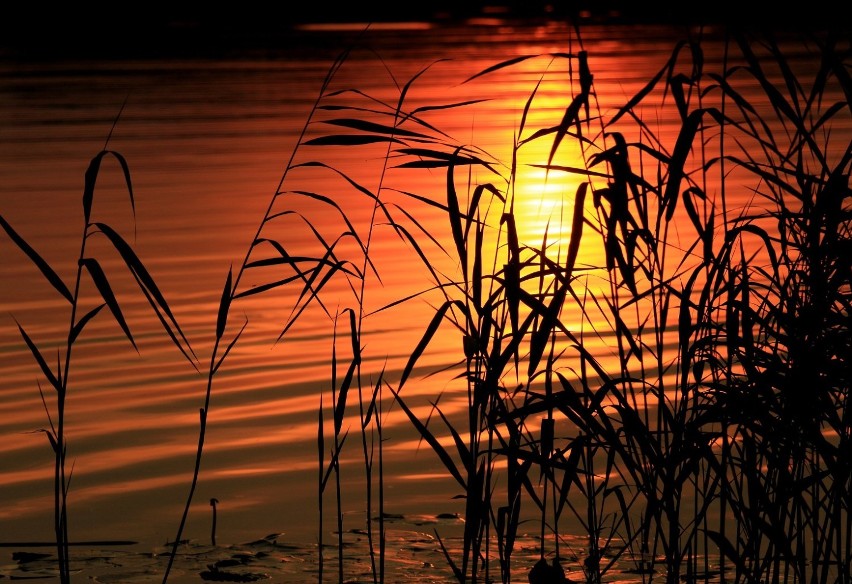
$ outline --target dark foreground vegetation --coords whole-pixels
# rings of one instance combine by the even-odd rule
[[[367,494],[365,505],[373,581],[384,581],[383,411],[400,407],[463,494],[464,535],[451,542],[437,533],[448,567],[459,582],[564,582],[566,570],[588,582],[602,582],[614,564],[631,565],[637,581],[852,582],[852,457],[849,413],[852,280],[852,193],[849,186],[852,122],[849,39],[820,36],[803,40],[813,59],[808,71],[797,70],[770,37],[730,37],[721,69],[706,69],[700,37],[673,46],[670,60],[644,88],[615,111],[602,112],[588,55],[578,35],[569,52],[511,59],[478,73],[471,84],[539,59],[543,76],[527,98],[508,160],[497,160],[475,145],[456,143],[440,130],[440,115],[473,103],[408,104],[406,98],[418,75],[402,86],[396,103],[381,102],[355,89],[330,90],[347,54],[333,64],[293,156],[241,263],[225,276],[208,373],[207,400],[201,408],[197,463],[202,461],[210,395],[246,323],[232,316],[234,306],[254,296],[297,290],[292,320],[282,325],[282,338],[308,308],[328,309],[337,345],[330,364],[330,392],[318,398],[319,580],[347,580],[342,538],[334,574],[324,570],[323,527],[330,516],[344,533],[340,503],[341,456],[359,448]],[[120,232],[90,216],[100,162],[107,156],[120,161],[133,203],[129,165],[106,145],[87,170],[77,280],[70,286],[1,218],[3,229],[70,304],[68,342],[57,366],[20,326],[21,335],[44,374],[48,441],[55,454],[55,527],[60,581],[70,582],[66,504],[69,493],[63,413],[75,346],[91,319],[111,317],[134,342],[105,272],[86,249],[91,237],[106,238],[123,259],[175,347],[195,365],[194,354],[151,275]],[[435,310],[401,372],[362,375],[367,344],[365,298],[380,276],[371,259],[377,232],[394,234],[413,268],[430,272],[434,287],[386,307],[387,311],[428,296]],[[535,164],[550,177],[570,175],[578,186],[565,197],[565,211],[535,243],[520,239],[516,188],[525,151],[544,144],[545,156]],[[437,395],[428,420],[416,415],[408,388],[441,375],[462,383],[467,402],[464,416],[446,416]],[[307,168],[327,171],[372,210],[366,223],[351,221],[344,204],[332,194],[289,189],[290,177]],[[362,185],[329,155],[339,146],[376,151],[378,188]],[[522,574],[512,564],[519,528],[533,520],[540,537],[540,562]],[[458,360],[452,368],[422,377],[421,360],[445,334],[457,335]],[[547,67],[562,75],[559,118],[547,121],[533,115],[548,87]],[[314,232],[316,254],[292,249],[285,233],[293,222]],[[343,280],[351,292],[351,303],[334,313],[322,300],[331,283]],[[418,217],[418,212],[443,213],[449,238],[433,237]],[[306,198],[326,209],[324,220],[296,212],[289,202]],[[649,110],[678,120],[676,135],[658,135]],[[440,174],[441,192],[416,190],[418,173]],[[83,284],[94,284],[102,302],[84,307],[79,292]],[[565,552],[565,535],[585,537],[585,550]],[[342,420],[356,415],[359,430],[350,434]],[[265,285],[244,286],[248,272]],[[188,513],[198,475],[197,465],[186,507]],[[173,541],[181,541],[185,512]]]

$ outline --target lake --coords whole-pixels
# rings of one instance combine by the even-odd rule
[[[116,157],[104,157],[91,217],[115,228],[131,244],[166,299],[197,360],[185,358],[170,339],[118,255],[101,234],[87,239],[88,254],[98,259],[117,297],[138,352],[105,309],[92,319],[75,344],[65,414],[68,466],[72,478],[67,505],[71,542],[135,542],[109,548],[115,566],[123,553],[161,552],[175,538],[192,477],[220,299],[229,271],[242,263],[269,208],[288,213],[263,224],[260,234],[283,243],[291,256],[323,254],[318,234],[329,244],[349,229],[340,214],[310,193],[332,196],[360,234],[368,234],[373,202],[334,169],[371,192],[387,188],[386,204],[422,245],[429,267],[380,215],[369,243],[374,266],[360,301],[359,279],[339,271],[323,290],[320,303],[300,295],[301,281],[233,302],[225,342],[246,327],[223,363],[213,384],[199,481],[182,537],[203,547],[210,542],[214,510],[218,546],[240,546],[274,534],[294,549],[284,573],[299,581],[295,565],[310,565],[319,536],[317,412],[324,411],[324,466],[330,462],[332,381],[339,386],[350,360],[348,309],[363,317],[360,385],[367,401],[380,376],[393,388],[441,301],[429,270],[452,275],[458,266],[437,244],[452,248],[452,231],[442,211],[404,193],[430,195],[446,204],[446,168],[383,168],[388,143],[298,145],[303,126],[313,118],[305,139],[350,133],[351,129],[321,121],[354,117],[351,109],[312,110],[332,61],[358,35],[358,27],[300,28],[300,42],[286,48],[213,58],[0,61],[0,214],[53,268],[69,288],[74,281],[83,227],[84,174],[91,158],[105,147],[126,159],[132,179],[134,210]],[[474,147],[507,166],[525,103],[541,78],[541,96],[527,124],[559,119],[574,91],[566,60],[547,55],[585,50],[594,80],[593,110],[612,116],[664,66],[677,41],[702,33],[706,69],[718,67],[725,53],[719,30],[670,26],[586,25],[579,35],[563,22],[527,24],[481,18],[464,24],[379,26],[365,32],[333,78],[322,105],[393,110],[407,82],[405,109],[421,108],[424,134],[446,133],[447,141]],[[55,397],[18,330],[21,325],[54,369],[64,352],[70,317],[67,303],[5,235],[0,244],[0,543],[53,541],[53,454],[44,431],[56,422]],[[405,530],[393,544],[402,547],[412,533],[423,534],[422,550],[400,564],[399,574],[424,569],[438,580],[446,575],[432,529],[458,534],[464,507],[457,484],[392,399],[391,390],[381,384],[383,498],[389,524]],[[517,195],[518,234],[522,243],[567,246],[572,205],[579,181],[529,165],[546,163],[547,149],[540,149],[521,162]],[[440,423],[429,402],[437,399],[449,419],[465,418],[465,388],[449,370],[463,355],[459,337],[441,332],[401,391],[419,417]],[[356,389],[352,389],[342,427],[349,432],[340,462],[343,528],[355,538],[365,526],[365,448],[377,456],[379,441],[373,425],[362,445]],[[644,119],[667,144],[675,143],[681,119],[662,107]],[[334,478],[324,496],[326,556],[336,556]],[[243,274],[243,291],[286,276],[280,265]],[[813,61],[804,45],[790,40],[791,62],[805,72]],[[352,261],[348,269],[361,269],[354,240],[344,238],[335,250]],[[752,191],[731,189],[727,205],[738,210],[752,203]],[[602,249],[581,247],[577,265],[602,265]],[[463,83],[501,60],[540,55]],[[164,563],[156,560],[133,576],[155,580]],[[192,567],[181,570],[172,580],[199,581]],[[98,291],[90,285],[81,292],[92,308]],[[79,568],[87,575],[110,572],[102,565]],[[757,94],[744,96],[760,108],[770,107]],[[583,165],[577,156],[561,160],[567,166]],[[215,556],[205,547],[199,565]],[[469,104],[430,110],[429,105]],[[848,137],[850,125],[835,130]]]

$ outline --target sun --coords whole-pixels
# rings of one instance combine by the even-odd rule
[[[546,246],[551,254],[556,247],[560,252],[564,252],[571,237],[572,221],[577,190],[581,182],[580,178],[563,172],[549,172],[543,168],[531,165],[519,167],[514,191],[515,210],[519,238],[522,243],[531,246]]]

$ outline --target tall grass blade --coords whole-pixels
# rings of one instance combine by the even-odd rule
[[[86,268],[102,297],[112,313],[116,323],[120,326],[126,337],[138,352],[138,348],[123,315],[121,309],[104,272],[97,260],[93,258],[85,258],[79,261],[81,266]]]
[[[101,150],[91,161],[85,173],[83,201],[84,219],[87,226],[90,223],[92,206],[94,197],[94,192],[102,161],[107,156],[112,156],[117,160],[121,167],[127,188],[132,212],[135,217],[135,203],[130,172],[128,164],[124,156],[117,152],[108,150]]]
[[[216,335],[217,340],[221,339],[224,333],[227,323],[227,319],[234,292],[232,288],[232,276],[233,270],[230,268],[228,273],[221,297],[217,316]]]
[[[41,272],[52,286],[70,303],[74,302],[73,296],[62,280],[45,260],[20,236],[4,218],[0,214],[0,225],[11,239],[30,259]]]
[[[100,304],[88,312],[75,323],[70,332],[68,340],[69,344],[73,344],[82,332],[88,322],[92,320],[106,304]]]
[[[63,392],[64,388],[58,375],[53,372],[36,345],[31,338],[26,332],[21,324],[16,321],[16,324],[26,344],[46,378],[57,392]]]
[[[397,387],[401,389],[411,374],[417,362],[433,338],[445,316],[448,310],[455,306],[464,313],[468,312],[465,306],[461,301],[447,301],[441,305],[433,316],[422,337],[412,352],[403,370]]]
[[[438,456],[445,467],[460,486],[466,491],[467,489],[467,482],[463,477],[459,469],[452,458],[437,438],[417,417],[410,409],[400,395],[396,389],[390,388],[397,402],[421,437],[431,446]]]
[[[96,222],[91,224],[107,237],[113,245],[136,280],[173,342],[187,359],[194,365],[197,358],[187,339],[173,314],[169,305],[156,283],[134,251],[116,231],[104,223]]]

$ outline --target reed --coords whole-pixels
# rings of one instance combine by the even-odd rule
[[[662,70],[609,118],[596,109],[596,92],[585,49],[548,57],[566,62],[573,90],[561,118],[548,125],[528,127],[540,85],[536,85],[524,107],[507,165],[436,132],[403,132],[360,119],[328,122],[361,131],[356,136],[328,134],[313,143],[363,145],[393,140],[396,168],[443,170],[447,179],[444,199],[400,189],[405,196],[446,214],[449,238],[440,251],[451,255],[458,274],[445,276],[412,237],[407,240],[431,277],[441,299],[391,393],[423,440],[429,444],[464,495],[464,533],[459,549],[438,540],[458,582],[512,581],[512,551],[522,522],[538,517],[542,559],[528,575],[531,582],[562,581],[567,558],[560,548],[566,511],[586,531],[587,549],[576,556],[586,582],[601,582],[617,561],[634,563],[640,579],[736,581],[849,581],[848,371],[850,284],[849,255],[850,148],[847,134],[850,109],[849,49],[830,36],[816,41],[818,68],[805,80],[772,40],[737,35],[729,42],[722,72],[706,69],[700,36],[678,44]],[[569,241],[561,248],[544,235],[540,244],[518,241],[516,207],[520,152],[547,140],[540,168],[578,178],[571,214]],[[467,418],[451,419],[434,398],[431,410],[443,429],[416,416],[404,393],[443,326],[458,332],[462,356],[450,373],[466,384]],[[671,111],[681,122],[677,136],[657,136],[646,112]],[[529,59],[524,57],[498,63],[467,81],[483,80]],[[729,196],[753,191],[754,204],[744,209],[728,207]],[[601,263],[577,264],[580,251],[596,247],[603,250]],[[387,221],[400,233],[413,217]],[[566,152],[572,140],[581,158],[578,166]],[[403,120],[414,125],[424,110],[412,110]],[[787,128],[785,135],[774,135],[769,127]],[[435,104],[436,111],[461,104]]]
[[[852,582],[852,542],[849,396],[852,292],[852,224],[849,45],[830,35],[813,39],[817,67],[802,74],[770,37],[731,36],[720,70],[709,68],[699,34],[676,45],[662,69],[614,113],[602,110],[592,67],[593,55],[576,32],[568,51],[500,61],[465,80],[467,86],[486,85],[522,64],[545,63],[521,110],[506,160],[446,134],[432,118],[474,106],[486,98],[417,105],[412,96],[429,65],[398,86],[398,99],[390,104],[355,88],[334,89],[349,50],[333,63],[242,262],[225,276],[210,355],[193,476],[163,582],[168,580],[199,478],[214,380],[249,323],[231,323],[235,304],[279,292],[294,302],[275,342],[280,342],[310,308],[326,316],[331,332],[329,385],[317,411],[318,581],[326,579],[326,498],[335,498],[336,580],[346,581],[343,474],[351,421],[357,424],[364,488],[365,532],[373,583],[385,582],[385,416],[398,407],[416,435],[430,447],[463,500],[461,539],[434,532],[452,575],[460,584],[526,579],[532,584],[564,582],[572,571],[590,584],[606,581],[620,564],[643,582]],[[105,306],[132,346],[135,342],[100,263],[86,249],[90,237],[105,236],[134,278],[172,341],[194,365],[195,357],[152,277],[118,231],[91,218],[95,184],[103,159],[113,156],[123,170],[132,207],[133,194],[126,160],[105,146],[88,167],[83,198],[84,231],[73,290],[1,216],[0,226],[71,306],[65,355],[55,370],[21,324],[20,333],[56,396],[45,431],[55,455],[55,529],[61,581],[70,583],[66,502],[71,472],[66,470],[64,410],[73,346],[86,326]],[[363,369],[388,357],[368,352],[368,322],[422,300],[435,309],[408,351],[401,371]],[[568,176],[573,186],[537,240],[521,235],[521,204],[527,202],[522,170],[541,169],[549,181]],[[429,287],[376,307],[368,295],[385,277],[377,249],[390,241],[406,259],[405,268],[429,278]],[[339,147],[362,151],[376,164],[375,184],[360,183],[343,163],[322,158]],[[301,171],[326,173],[338,181],[335,193],[292,186]],[[529,567],[515,562],[516,544],[529,528],[536,533],[539,560]],[[458,350],[455,361],[439,371],[424,362],[451,338]],[[458,389],[465,403],[460,414],[443,406],[437,378]],[[532,115],[555,94],[566,101],[554,120]],[[671,115],[680,126],[676,135],[660,135],[651,119]],[[441,213],[447,233],[431,233],[419,213]],[[310,234],[308,250],[297,249],[289,238],[295,228]],[[419,188],[423,175],[439,176],[439,192]],[[741,209],[728,202],[745,192],[754,202]],[[83,285],[95,286],[98,303],[82,293]],[[215,545],[217,499],[211,499]]]
[[[69,323],[66,336],[58,350],[55,368],[40,345],[27,333],[23,324],[17,323],[19,331],[53,394],[46,396],[39,381],[38,387],[45,410],[49,427],[41,430],[47,437],[54,455],[54,529],[59,580],[63,584],[71,582],[68,504],[73,467],[68,468],[65,413],[75,350],[88,324],[106,307],[110,316],[134,350],[139,351],[109,277],[102,266],[103,259],[96,256],[100,248],[89,243],[103,237],[108,243],[107,249],[118,255],[122,265],[133,278],[173,344],[195,368],[196,356],[154,279],[125,237],[109,224],[96,220],[93,211],[97,181],[105,161],[112,159],[117,163],[125,181],[129,204],[135,220],[135,205],[129,164],[121,154],[108,148],[112,129],[102,149],[92,158],[85,172],[82,202],[83,227],[75,275],[70,289],[54,268],[0,215],[0,225],[18,249],[24,253],[50,284],[68,303]]]
[[[200,475],[211,399],[217,375],[249,324],[247,318],[237,327],[229,326],[231,310],[238,300],[274,292],[290,286],[300,286],[301,290],[288,320],[282,324],[282,330],[275,342],[280,341],[292,327],[301,313],[312,303],[317,303],[326,310],[318,296],[323,287],[337,271],[352,271],[347,263],[336,261],[334,247],[321,240],[325,252],[316,256],[292,254],[288,251],[288,242],[279,240],[278,229],[287,234],[288,221],[295,217],[297,223],[303,222],[319,237],[319,233],[308,218],[302,217],[286,206],[286,198],[301,195],[311,197],[311,193],[292,193],[284,188],[290,174],[298,171],[300,165],[296,160],[300,144],[296,145],[284,169],[278,186],[273,193],[242,261],[235,270],[232,266],[225,279],[217,313],[215,336],[208,367],[203,407],[199,410],[200,418],[199,433],[194,468],[184,509],[163,576],[163,584],[167,582],[178,551]],[[320,103],[328,90],[329,84],[346,59],[348,51],[344,51],[330,66],[311,113],[306,120],[299,142],[301,142]],[[247,273],[257,274],[262,283],[240,287]],[[328,200],[328,205],[333,207],[334,203]]]

